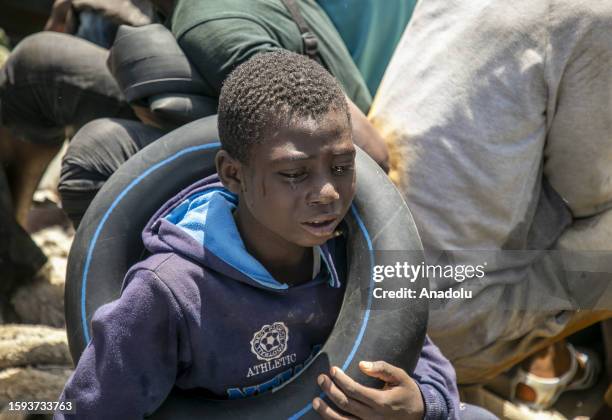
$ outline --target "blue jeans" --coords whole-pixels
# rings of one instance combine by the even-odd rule
[[[75,36],[91,42],[104,48],[110,48],[114,40],[118,27],[118,25],[100,14],[93,11],[83,10],[78,13],[79,25]]]

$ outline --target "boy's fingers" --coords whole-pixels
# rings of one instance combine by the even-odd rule
[[[349,397],[339,388],[336,385],[330,378],[325,375],[320,375],[317,381],[320,387],[337,407],[343,411],[355,415],[360,418],[368,418],[372,410],[367,406],[355,399]]]
[[[390,384],[399,384],[406,380],[407,375],[406,372],[402,369],[383,361],[369,362],[363,361],[359,363],[360,370],[369,376],[380,379]]]
[[[315,398],[312,403],[313,408],[323,419],[328,420],[358,420],[354,417],[350,417],[344,416],[338,413],[334,410],[324,401],[319,398]]]
[[[361,385],[343,372],[339,367],[332,367],[331,374],[334,382],[342,391],[348,397],[359,401],[371,407],[375,406],[379,404],[380,394],[381,391]]]

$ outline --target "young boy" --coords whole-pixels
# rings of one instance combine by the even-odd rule
[[[345,96],[334,78],[315,62],[297,54],[281,51],[258,55],[237,68],[226,81],[220,96],[218,122],[222,148],[216,158],[218,174],[196,183],[168,202],[150,221],[142,236],[150,256],[127,273],[121,298],[98,309],[92,320],[92,338],[60,398],[74,401],[78,418],[140,418],[157,410],[174,385],[182,389],[199,388],[218,398],[239,398],[265,391],[272,378],[292,376],[328,338],[340,308],[344,284],[342,248],[337,230],[355,194],[355,149],[351,136],[351,123]],[[381,362],[362,365],[364,372],[388,382],[384,391],[361,387],[336,368],[317,381],[333,402],[359,418],[391,417],[439,419],[456,418],[458,401],[453,368],[428,340],[412,380],[404,371]],[[341,418],[338,413],[319,398],[312,405],[325,418]]]

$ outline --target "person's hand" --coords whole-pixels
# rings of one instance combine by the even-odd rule
[[[402,369],[381,361],[376,362],[360,362],[359,366],[363,373],[382,380],[385,384],[382,390],[363,386],[352,379],[337,367],[332,367],[329,375],[320,375],[317,381],[325,393],[336,406],[347,414],[342,414],[319,398],[315,398],[312,404],[314,409],[322,418],[331,420],[358,419],[386,419],[419,420],[423,418],[424,412],[424,402],[419,388],[415,381]]]
[[[147,125],[149,125],[159,129],[163,129],[163,125],[159,119],[155,116],[151,110],[147,107],[139,105],[132,103],[134,104],[130,104],[134,112],[141,122]]]
[[[55,0],[52,9],[51,14],[49,18],[46,23],[44,30],[49,31],[68,33],[72,32],[69,27],[69,16],[71,12],[72,3],[71,0]]]

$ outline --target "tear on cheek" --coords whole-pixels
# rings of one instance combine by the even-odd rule
[[[292,191],[298,190],[297,189],[296,181],[293,179],[289,179],[289,185]]]

